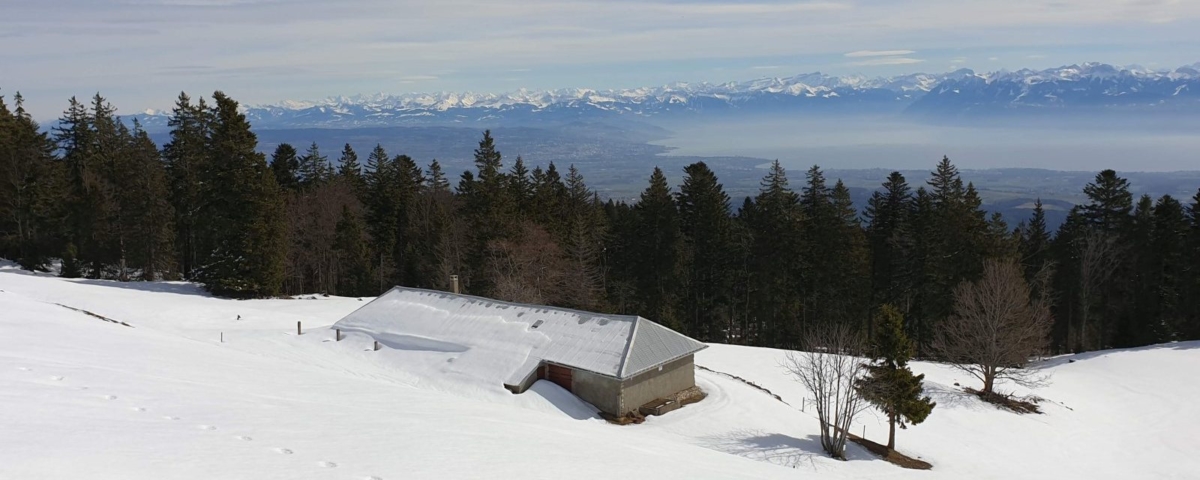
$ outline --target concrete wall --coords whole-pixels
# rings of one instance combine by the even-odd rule
[[[572,370],[572,390],[575,395],[595,406],[602,411],[615,415],[624,413],[621,409],[620,398],[621,384],[618,380],[582,370]]]
[[[689,355],[662,366],[661,370],[655,368],[622,382],[612,378],[581,370],[572,370],[572,390],[574,394],[605,412],[615,415],[619,415],[633,411],[653,400],[666,397],[695,385],[693,356]]]
[[[695,385],[693,355],[689,355],[661,366],[661,370],[655,368],[624,381],[621,390],[620,413],[630,412],[655,399],[664,398],[680,391],[690,388]]]

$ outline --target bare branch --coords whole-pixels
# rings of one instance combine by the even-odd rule
[[[865,373],[865,365],[862,359],[853,355],[862,351],[864,341],[847,325],[825,325],[808,328],[804,335],[803,351],[788,353],[783,365],[793,376],[813,394],[821,429],[821,443],[826,452],[836,458],[845,458],[845,448],[850,425],[856,415],[867,407],[856,387],[857,381]]]

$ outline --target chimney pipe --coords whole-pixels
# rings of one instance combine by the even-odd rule
[[[452,291],[453,293],[458,294],[460,293],[459,275],[451,275]]]

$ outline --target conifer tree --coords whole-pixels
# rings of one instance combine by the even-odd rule
[[[635,226],[630,233],[634,237],[631,246],[637,260],[631,269],[634,277],[639,314],[675,329],[681,328],[677,300],[682,250],[682,241],[676,204],[662,169],[656,167],[651,175],[648,187],[642,193],[634,209]]]
[[[53,142],[24,109],[22,96],[19,92],[14,96],[15,108],[11,112],[0,95],[0,257],[14,258],[24,269],[46,271],[49,266],[49,256],[61,253],[57,240],[58,206],[62,204],[57,163],[53,161]]]
[[[837,248],[830,252],[837,267],[830,275],[832,286],[842,293],[833,297],[830,311],[838,321],[869,328],[870,273],[869,251],[866,238],[857,212],[852,203],[849,190],[839,178],[830,193],[831,201],[837,222],[833,245]]]
[[[199,280],[215,294],[239,297],[273,296],[280,290],[284,274],[283,265],[287,250],[283,197],[263,155],[256,151],[257,139],[244,115],[238,111],[238,103],[218,90],[213,96],[212,128],[209,140],[209,167],[206,172],[203,208],[201,218],[207,245],[212,245],[212,251],[203,252]]]
[[[287,143],[281,143],[277,147],[272,155],[270,162],[270,166],[276,181],[280,188],[286,192],[295,192],[299,187],[299,160],[298,153],[294,147]]]
[[[909,310],[913,301],[915,279],[912,270],[912,257],[915,239],[911,218],[913,198],[911,190],[901,172],[892,172],[883,184],[883,191],[873,193],[864,212],[867,223],[866,232],[871,255],[871,280],[874,305],[890,304],[904,312]]]
[[[1188,258],[1190,229],[1185,208],[1180,202],[1169,195],[1165,195],[1156,202],[1153,211],[1153,224],[1151,242],[1149,269],[1146,274],[1151,285],[1148,290],[1154,293],[1153,307],[1158,311],[1137,311],[1153,323],[1151,327],[1163,329],[1159,331],[1147,329],[1150,336],[1137,343],[1154,343],[1185,338],[1188,313],[1186,302],[1186,277]],[[1155,317],[1160,321],[1154,322]]]
[[[427,172],[428,186],[431,191],[440,193],[450,191],[450,185],[440,164],[436,159],[432,160]]]
[[[365,208],[365,217],[367,230],[370,235],[372,258],[376,266],[376,274],[380,276],[375,293],[381,293],[387,288],[382,279],[387,276],[387,265],[395,248],[399,217],[399,209],[396,180],[398,176],[395,172],[396,168],[388,154],[381,145],[377,145],[367,159],[362,202]]]
[[[66,168],[66,191],[65,221],[66,239],[74,248],[72,255],[72,265],[80,268],[65,269],[60,273],[65,277],[73,274],[99,276],[98,272],[89,271],[88,267],[97,256],[99,248],[95,241],[96,231],[100,229],[97,219],[104,219],[103,204],[100,188],[99,168],[94,158],[94,134],[91,126],[93,121],[87,106],[72,97],[68,108],[58,122],[54,137]]]
[[[199,224],[204,198],[201,180],[206,177],[209,166],[208,142],[211,126],[211,112],[202,97],[195,105],[186,93],[180,93],[168,123],[171,128],[169,141],[164,147],[162,152],[174,214],[176,263],[183,278],[192,280],[195,269],[199,264],[201,253],[212,247],[204,242],[205,237],[200,234],[204,227]]]
[[[396,268],[392,278],[395,285],[416,286],[429,286],[429,279],[423,278],[421,272],[429,270],[423,265],[433,259],[419,256],[418,251],[429,250],[419,245],[431,239],[421,237],[417,231],[415,218],[419,193],[424,182],[422,171],[412,158],[406,155],[397,155],[392,162],[393,166],[392,173],[395,177],[391,182],[394,186],[393,199],[396,218],[394,223],[396,227],[395,240],[392,256]]]
[[[360,193],[364,185],[361,166],[358,160],[358,155],[349,143],[345,143],[340,159],[339,160],[338,175],[348,181],[356,193]]]
[[[332,175],[332,168],[329,163],[328,157],[320,153],[319,147],[314,141],[309,147],[304,155],[298,158],[297,178],[300,188],[307,188],[321,185],[330,179]]]
[[[1095,177],[1094,181],[1085,186],[1084,192],[1090,201],[1082,207],[1083,218],[1090,224],[1098,227],[1103,231],[1112,233],[1118,232],[1124,228],[1129,220],[1129,215],[1132,209],[1132,196],[1129,191],[1129,181],[1118,176],[1115,171],[1109,169],[1101,172]]]
[[[167,174],[155,144],[135,118],[134,128],[129,137],[130,144],[122,175],[126,180],[120,190],[124,224],[121,228],[126,231],[127,244],[126,248],[132,266],[140,271],[141,279],[149,281],[161,278],[160,274],[172,272],[174,268],[174,243],[175,235],[173,227],[174,212],[170,202]]]
[[[902,314],[890,304],[883,304],[874,318],[876,325],[871,346],[872,363],[867,366],[867,376],[859,381],[857,387],[867,402],[877,407],[887,416],[889,425],[888,450],[895,450],[895,431],[898,424],[902,430],[908,425],[921,424],[929,415],[936,404],[927,396],[922,397],[924,375],[914,375],[907,364],[915,352],[915,346],[906,335]]]
[[[683,292],[681,297],[684,329],[687,333],[703,341],[723,341],[729,316],[730,266],[730,253],[732,249],[730,199],[714,173],[702,161],[684,167],[685,176],[677,196],[681,230],[687,246],[686,269],[682,284]]]
[[[528,217],[531,213],[534,190],[534,185],[530,176],[530,172],[524,163],[522,158],[518,155],[510,171],[508,176],[510,183],[510,194],[514,201],[518,214],[522,217]]]
[[[484,294],[490,290],[490,284],[486,272],[486,255],[489,243],[508,238],[516,229],[515,206],[511,195],[510,184],[502,169],[502,155],[496,148],[491,132],[486,130],[475,151],[474,160],[477,173],[464,172],[459,184],[458,193],[462,199],[471,238],[467,262],[468,271],[464,279],[464,287],[478,287]]]
[[[338,260],[337,294],[344,296],[366,296],[371,295],[375,288],[372,270],[371,254],[365,242],[362,220],[347,206],[343,206],[340,218],[336,226],[334,247]]]
[[[801,234],[805,219],[799,197],[789,186],[785,170],[776,159],[760,183],[759,193],[752,202],[748,198],[739,213],[749,233],[748,256],[753,304],[750,313],[759,323],[756,329],[761,337],[757,344],[776,345],[796,344],[800,327],[793,322],[801,313],[805,291],[800,279],[806,265]]]
[[[1049,262],[1050,235],[1046,223],[1044,207],[1039,197],[1035,202],[1033,211],[1029,222],[1021,231],[1020,245],[1021,263],[1024,268],[1026,276],[1026,281],[1032,281],[1033,277]]]
[[[603,292],[603,275],[601,264],[604,244],[605,228],[602,206],[594,199],[594,193],[588,188],[582,175],[575,166],[570,165],[566,179],[566,201],[563,221],[566,227],[561,238],[557,243],[561,245],[569,267],[564,280],[565,298],[570,299],[568,307],[590,310],[598,309]]]

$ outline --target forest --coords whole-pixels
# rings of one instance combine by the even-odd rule
[[[242,298],[318,293],[371,297],[395,285],[448,290],[451,274],[460,277],[464,293],[519,302],[642,316],[706,341],[794,349],[812,325],[839,325],[870,332],[872,315],[885,304],[895,308],[920,357],[934,355],[934,340],[955,314],[956,292],[983,277],[989,261],[1017,264],[1029,291],[1053,315],[1046,354],[1200,339],[1200,191],[1191,199],[1135,197],[1126,180],[1110,169],[1098,173],[1083,191],[1088,201],[1073,208],[1061,229],[1048,231],[1040,201],[1025,220],[986,214],[976,188],[944,157],[926,178],[910,180],[893,172],[861,210],[851,202],[848,188],[813,165],[794,186],[778,161],[765,171],[757,195],[738,200],[728,196],[716,174],[703,161],[686,166],[681,184],[673,188],[656,167],[636,203],[601,198],[573,165],[527,165],[519,156],[508,163],[488,131],[483,133],[474,154],[475,168],[452,180],[435,159],[427,163],[378,146],[361,158],[348,144],[332,156],[318,145],[280,145],[270,156],[259,153],[256,136],[236,101],[217,91],[210,100],[180,94],[172,112],[170,140],[160,148],[136,122],[126,123],[100,94],[87,103],[73,99],[54,127],[45,131],[26,113],[19,93],[10,105],[0,96],[0,255],[30,270],[53,271],[64,277],[125,281],[186,280],[201,283],[215,295]]]

